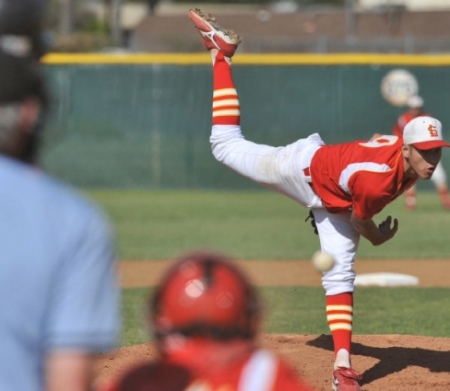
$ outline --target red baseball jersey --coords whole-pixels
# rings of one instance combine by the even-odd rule
[[[260,349],[243,354],[239,354],[236,358],[232,356],[218,362],[213,359],[202,359],[203,363],[194,355],[182,355],[182,357],[168,357],[164,360],[170,365],[182,366],[188,369],[192,375],[191,380],[185,389],[184,385],[182,390],[223,391],[312,391],[312,389],[301,380],[290,366],[276,355],[268,351]],[[109,383],[97,388],[98,391],[126,391],[136,391],[152,389],[153,381],[151,376],[144,377],[142,373],[145,367],[141,367],[136,370],[132,370],[117,382]],[[145,382],[150,382],[147,388]],[[130,384],[136,385],[131,388]]]
[[[321,199],[325,207],[332,213],[344,213],[352,210],[360,219],[367,219],[371,218],[416,182],[418,178],[405,178],[404,173],[404,165],[401,151],[402,139],[396,136],[386,135],[371,141],[357,141],[334,145],[325,145],[316,152],[311,161],[310,171],[313,189]]]

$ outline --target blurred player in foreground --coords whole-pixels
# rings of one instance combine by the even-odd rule
[[[243,272],[228,257],[217,253],[200,251],[183,254],[165,274],[149,301],[149,322],[160,356],[158,361],[140,366],[132,370],[114,384],[100,386],[100,391],[151,391],[155,390],[176,391],[303,391],[312,390],[303,381],[299,379],[291,367],[278,356],[258,346],[257,338],[262,318],[262,305],[257,291]]]
[[[275,147],[253,143],[246,140],[241,132],[240,121],[240,106],[231,71],[231,59],[241,40],[235,32],[221,29],[215,18],[196,9],[189,12],[189,16],[201,35],[204,46],[210,51],[213,63],[213,84],[212,133],[210,138],[213,154],[217,160],[249,179],[275,190],[291,198],[312,211],[313,221],[320,239],[321,250],[333,256],[335,263],[332,269],[323,273],[322,283],[326,293],[326,313],[334,344],[335,358],[332,376],[334,391],[359,391],[361,377],[352,367],[350,354],[353,312],[353,297],[355,273],[353,263],[361,235],[374,245],[379,245],[391,239],[397,233],[398,221],[390,216],[377,225],[372,218],[419,179],[430,179],[441,157],[441,149],[450,145],[443,140],[441,123],[436,119],[429,117],[418,117],[405,127],[403,139],[390,135],[375,137],[371,140],[362,140],[334,145],[325,145],[319,134],[315,133],[284,147]]]
[[[0,4],[0,183],[0,235],[2,239],[0,250],[0,390],[11,391],[86,391],[90,385],[91,357],[93,353],[109,350],[116,345],[119,325],[119,295],[115,285],[114,266],[115,251],[108,222],[98,207],[36,167],[42,128],[42,120],[47,110],[48,100],[43,76],[38,60],[42,51],[40,45],[40,25],[44,12],[40,1],[28,0],[2,0]]]
[[[403,137],[403,130],[407,123],[411,121],[411,120],[420,116],[429,116],[429,114],[424,111],[424,102],[421,96],[412,96],[407,103],[409,109],[401,115],[398,118],[393,128],[393,134],[399,137]],[[431,179],[434,183],[440,197],[442,205],[445,209],[450,209],[450,200],[447,183],[447,176],[442,164],[442,162],[439,162],[434,171]],[[412,210],[417,206],[415,185],[413,186],[405,192],[405,201],[407,209]]]

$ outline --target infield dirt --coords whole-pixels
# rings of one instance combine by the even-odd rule
[[[388,390],[405,391],[450,391],[450,338],[442,338],[396,335],[356,335],[353,339],[353,366],[363,374],[362,390],[367,391],[384,391]],[[261,336],[262,345],[280,354],[292,363],[297,372],[303,375],[319,391],[331,391],[331,367],[333,360],[332,341],[330,335],[277,335],[271,334]],[[257,285],[264,286],[320,286],[320,276],[308,261],[241,261],[241,266],[246,269]],[[442,260],[429,260],[425,261],[411,260],[358,260],[355,265],[356,273],[383,272],[390,272],[412,274],[419,278],[419,287],[450,287],[450,261]],[[125,347],[96,358],[94,377],[99,381],[117,376],[129,367],[147,360],[151,360],[157,355],[152,343]],[[167,262],[134,261],[120,262],[121,283],[123,287],[153,287],[167,266]]]

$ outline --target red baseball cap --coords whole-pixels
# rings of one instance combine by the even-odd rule
[[[426,150],[443,147],[450,147],[450,144],[444,141],[442,133],[442,125],[440,121],[434,118],[426,116],[420,116],[410,121],[405,127],[403,133],[403,139],[405,144],[410,144],[421,150]]]

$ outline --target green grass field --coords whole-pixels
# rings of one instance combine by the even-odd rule
[[[269,191],[238,192],[166,191],[96,191],[88,192],[91,196],[102,204],[116,225],[119,251],[121,259],[168,259],[189,248],[206,246],[227,252],[241,259],[308,259],[319,247],[318,239],[308,222],[304,223],[309,211],[288,198]],[[425,192],[418,195],[418,209],[412,213],[405,211],[402,199],[395,201],[376,217],[374,221],[379,222],[389,214],[399,219],[399,231],[394,239],[376,248],[362,239],[357,258],[391,259],[396,258],[437,258],[450,259],[450,242],[449,238],[450,212],[442,209],[436,192]]]
[[[450,289],[436,288],[363,288],[359,287],[355,293],[354,324],[354,334],[392,334],[415,335],[443,337],[450,337]],[[261,289],[261,294],[265,303],[265,311],[266,315],[262,331],[269,333],[308,334],[330,334],[326,321],[325,315],[324,296],[322,288],[294,287],[266,287]],[[144,343],[150,341],[145,324],[144,313],[144,303],[151,291],[147,289],[125,289],[123,293],[124,319],[122,344],[126,346]]]
[[[109,191],[97,190],[87,192],[104,207],[116,227],[120,259],[169,259],[192,247],[207,247],[220,250],[240,259],[309,259],[312,253],[318,249],[318,240],[309,224],[304,222],[308,211],[285,197],[268,191],[242,192],[160,191]],[[450,337],[450,289],[436,288],[358,288],[355,294],[355,307],[354,334],[405,334]],[[405,211],[402,198],[393,203],[374,220],[378,221],[390,214],[399,219],[400,223],[399,231],[393,240],[381,246],[373,247],[366,241],[362,240],[358,257],[362,263],[365,258],[390,259],[394,258],[441,259],[450,259],[450,242],[449,237],[450,211],[444,211],[435,192],[419,193],[417,210],[412,213]],[[260,289],[267,307],[264,331],[271,333],[329,334],[324,312],[324,297],[322,288],[292,287],[268,287]],[[123,308],[124,320],[123,345],[131,345],[149,341],[143,317],[144,300],[150,291],[146,289],[125,289],[123,293]]]

